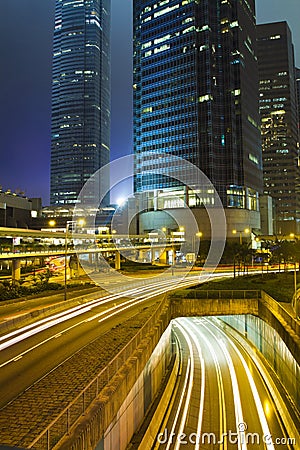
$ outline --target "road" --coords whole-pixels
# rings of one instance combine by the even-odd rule
[[[174,278],[169,278],[165,280],[152,282],[148,281],[144,286],[127,288],[117,294],[108,295],[37,321],[32,324],[13,331],[0,337],[0,408],[2,408],[27,389],[65,361],[72,355],[119,323],[137,314],[137,307],[142,305],[144,307],[158,301],[156,297],[179,286],[185,287],[199,282],[199,278],[194,276],[181,280],[180,284],[176,284]]]
[[[219,318],[181,318],[174,321],[175,331],[181,351],[181,371],[153,449],[215,449],[230,450],[265,449],[270,450],[300,448],[293,445],[293,436],[287,436],[276,408],[276,405],[254,363],[239,342],[235,340],[223,330]]]

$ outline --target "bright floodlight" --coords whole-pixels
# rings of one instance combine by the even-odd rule
[[[127,200],[123,197],[121,197],[117,199],[117,205],[120,206],[122,206],[125,202]]]

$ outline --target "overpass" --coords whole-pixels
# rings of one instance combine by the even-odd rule
[[[153,399],[165,372],[171,353],[170,338],[166,339],[165,349],[160,355],[161,365],[156,372],[149,363],[158,343],[168,328],[170,321],[176,317],[189,316],[236,315],[247,314],[264,319],[276,332],[289,349],[299,367],[300,352],[299,333],[299,323],[279,304],[263,292],[255,291],[201,291],[201,297],[195,293],[184,296],[175,295],[165,297],[145,324],[138,332],[133,341],[129,342],[104,370],[100,372],[54,420],[26,447],[46,449],[54,448],[71,449],[89,449],[96,448],[98,444],[102,447],[104,436],[112,441],[118,439],[116,435],[120,429],[120,423],[135,423],[137,427],[143,418],[144,408],[138,408],[135,414],[129,400],[135,391],[136,403],[145,406],[145,402]],[[130,440],[129,432],[123,432],[122,437]],[[149,382],[153,389],[150,396],[149,391]],[[126,448],[118,446],[110,448]]]
[[[161,262],[168,263],[168,251],[172,252],[171,262],[175,260],[175,250],[179,244],[173,237],[167,237],[164,239],[149,237],[149,235],[133,235],[129,236],[113,234],[90,234],[75,232],[70,233],[67,228],[65,231],[33,230],[0,227],[0,238],[23,239],[29,239],[38,240],[42,242],[46,240],[50,241],[59,240],[64,243],[59,248],[54,249],[46,245],[44,249],[23,250],[22,246],[18,245],[16,246],[12,245],[12,249],[10,250],[0,248],[0,261],[12,261],[12,281],[20,280],[21,274],[21,261],[25,259],[59,257],[64,257],[66,262],[67,258],[76,255],[87,255],[90,259],[99,254],[105,255],[112,254],[115,256],[115,269],[119,270],[121,262],[120,255],[135,251],[142,253],[150,252],[150,259],[153,264],[157,258]],[[70,248],[70,241],[77,243]],[[157,257],[156,252],[160,255]]]

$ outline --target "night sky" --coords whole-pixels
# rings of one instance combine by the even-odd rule
[[[51,91],[52,36],[55,0],[0,0],[0,156],[0,184],[5,189],[25,191],[28,197],[42,197],[44,206],[48,204],[49,200]],[[111,160],[132,152],[132,100],[131,96],[132,76],[132,6],[130,0],[112,0],[112,115]],[[295,48],[296,64],[300,68],[300,29],[299,25],[300,9],[300,0],[256,0],[257,16],[258,23],[287,20],[292,31]]]

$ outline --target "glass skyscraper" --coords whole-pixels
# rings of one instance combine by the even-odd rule
[[[214,184],[225,207],[241,208],[258,211],[258,195],[262,190],[262,167],[260,125],[258,102],[258,70],[257,66],[255,4],[254,0],[134,0],[134,142],[135,164],[135,192],[153,191],[164,192],[180,188],[177,181],[168,177],[168,153],[186,159],[202,170]],[[203,199],[194,199],[189,195],[190,207],[210,203],[209,195],[203,195]],[[165,174],[152,173],[158,165],[165,165]]]
[[[299,233],[300,227],[300,178],[299,155],[298,115],[297,98],[296,72],[294,60],[294,52],[291,32],[286,22],[275,22],[277,23],[262,24],[258,26],[258,53],[260,88],[260,105],[262,136],[264,176],[264,191],[274,199],[275,207],[275,231],[282,234]]]
[[[110,152],[110,0],[56,0],[55,21],[53,48],[52,124],[51,155],[51,180],[50,199],[51,205],[72,205],[76,203],[77,197],[83,186],[93,173],[109,162]],[[84,201],[93,203],[95,199],[99,198],[99,189],[108,189],[109,179],[102,179],[100,183],[95,182],[94,187],[86,194]]]

